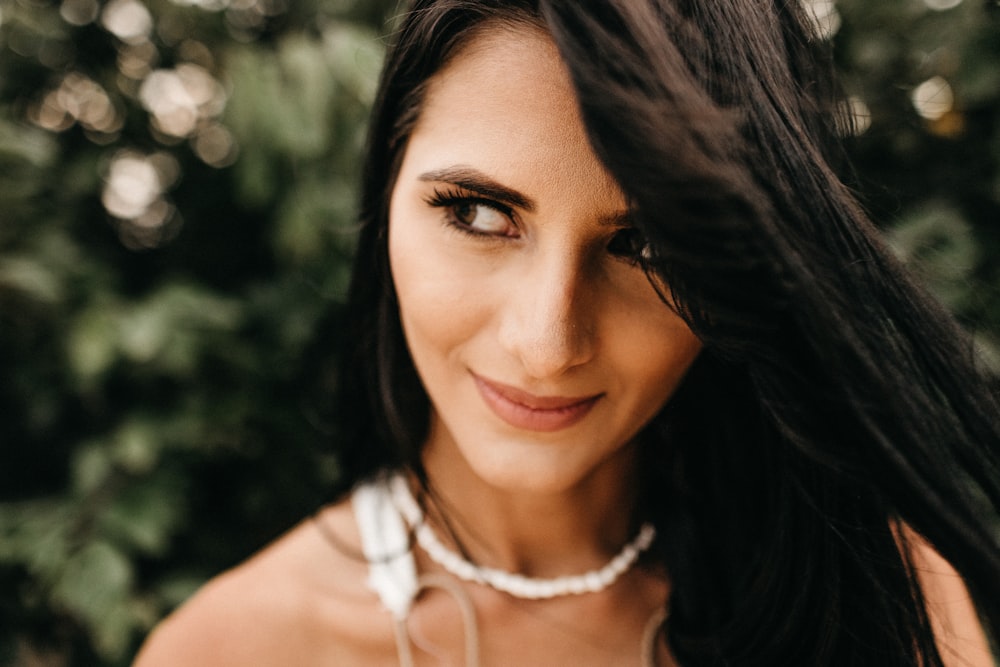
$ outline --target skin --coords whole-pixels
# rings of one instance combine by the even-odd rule
[[[433,406],[423,463],[434,488],[448,503],[447,516],[467,531],[459,536],[479,562],[540,576],[587,570],[605,563],[631,535],[633,440],[638,430],[662,408],[701,348],[684,321],[664,304],[635,259],[632,247],[624,196],[590,149],[567,74],[551,41],[543,33],[499,31],[480,38],[436,78],[408,145],[390,204],[389,257],[407,344]],[[492,408],[482,381],[516,389],[518,399],[540,405],[553,397],[588,398],[594,403],[583,417],[565,427],[547,431],[506,421]],[[517,193],[515,206],[493,196],[498,186]],[[475,198],[440,201],[436,194]]]
[[[699,350],[697,339],[656,295],[641,272],[618,253],[626,211],[621,193],[588,148],[566,75],[549,38],[533,29],[492,29],[473,41],[434,79],[405,156],[390,207],[390,260],[408,344],[434,406],[424,462],[435,492],[431,520],[446,512],[455,535],[476,562],[543,577],[576,573],[603,565],[632,535],[633,435],[668,399]],[[138,656],[137,667],[176,665],[398,665],[391,618],[365,584],[367,573],[349,499],[324,509],[316,517],[342,546],[335,549],[308,520],[239,567],[216,578],[158,628]],[[525,602],[475,584],[462,584],[477,610],[483,665],[639,665],[639,639],[647,619],[670,595],[665,573],[639,565],[602,593]],[[941,643],[962,648],[945,654],[947,665],[990,665],[964,586],[947,563],[920,542],[913,551]],[[479,376],[542,397],[592,397],[592,405],[572,423],[556,429],[517,428],[498,416],[476,384]],[[445,594],[429,593],[415,606],[408,623],[418,665],[461,665],[461,621],[454,603]],[[486,206],[429,205],[434,189],[454,189],[455,165],[516,191],[532,203],[501,214]],[[477,238],[448,227],[458,219],[490,233]],[[440,571],[417,549],[419,572]],[[659,646],[658,666],[674,665],[664,645]]]

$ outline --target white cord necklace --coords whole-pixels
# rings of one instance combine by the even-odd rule
[[[607,588],[634,565],[640,554],[650,547],[655,537],[655,529],[650,523],[644,523],[635,538],[625,545],[622,550],[603,567],[580,575],[559,577],[550,579],[533,578],[488,567],[475,565],[442,544],[424,519],[423,513],[410,492],[407,482],[401,474],[391,479],[393,500],[405,519],[414,529],[417,542],[433,561],[461,580],[478,583],[523,599],[546,599],[574,594],[581,594],[601,591]]]

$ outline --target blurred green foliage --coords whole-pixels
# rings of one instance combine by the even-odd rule
[[[1000,6],[999,0],[839,0],[836,4],[843,22],[833,42],[847,93],[860,102],[867,129],[848,141],[862,199],[877,222],[886,227],[890,244],[974,334],[991,369],[1000,373],[1000,263],[992,260],[1000,255]]]
[[[340,333],[339,316],[352,246],[359,155],[392,4],[389,0],[0,0],[0,665],[126,665],[149,627],[211,575],[243,558],[323,503],[338,470],[325,401],[337,378],[329,371]],[[893,245],[976,334],[990,363],[1000,369],[1000,266],[990,260],[1000,249],[1000,7],[996,0],[814,0],[811,7],[830,31],[859,125],[847,142],[856,167],[856,188]]]
[[[365,121],[379,68],[387,3],[337,1],[183,2],[1,1],[0,6],[0,638],[0,664],[126,664],[148,628],[208,576],[244,557],[322,503],[337,472],[322,404],[333,380],[328,371],[353,240],[354,200]]]

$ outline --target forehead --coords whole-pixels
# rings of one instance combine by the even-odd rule
[[[534,190],[551,181],[573,183],[620,196],[618,188],[590,148],[569,75],[554,43],[542,29],[530,25],[493,23],[483,26],[428,83],[425,100],[407,148],[407,158],[435,163],[432,168],[456,164],[475,166],[514,186]]]
[[[425,114],[439,112],[442,104],[446,105],[453,100],[446,99],[459,88],[473,88],[494,94],[502,104],[509,104],[515,100],[531,101],[537,110],[561,116],[576,114],[576,105],[568,74],[556,46],[547,33],[538,27],[521,24],[511,24],[494,21],[480,26],[438,72],[429,81],[424,110]],[[523,104],[521,110],[529,110]]]

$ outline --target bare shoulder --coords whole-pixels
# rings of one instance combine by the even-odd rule
[[[160,667],[179,665],[252,665],[392,664],[394,644],[390,617],[366,585],[367,565],[360,556],[360,544],[348,501],[327,508],[304,522],[241,565],[211,580],[194,596],[156,628],[136,658],[135,667]]]
[[[973,603],[963,580],[951,564],[920,536],[907,527],[904,531],[912,562],[926,602],[928,612],[942,658],[946,667],[994,667],[995,663],[988,647],[988,643]]]

